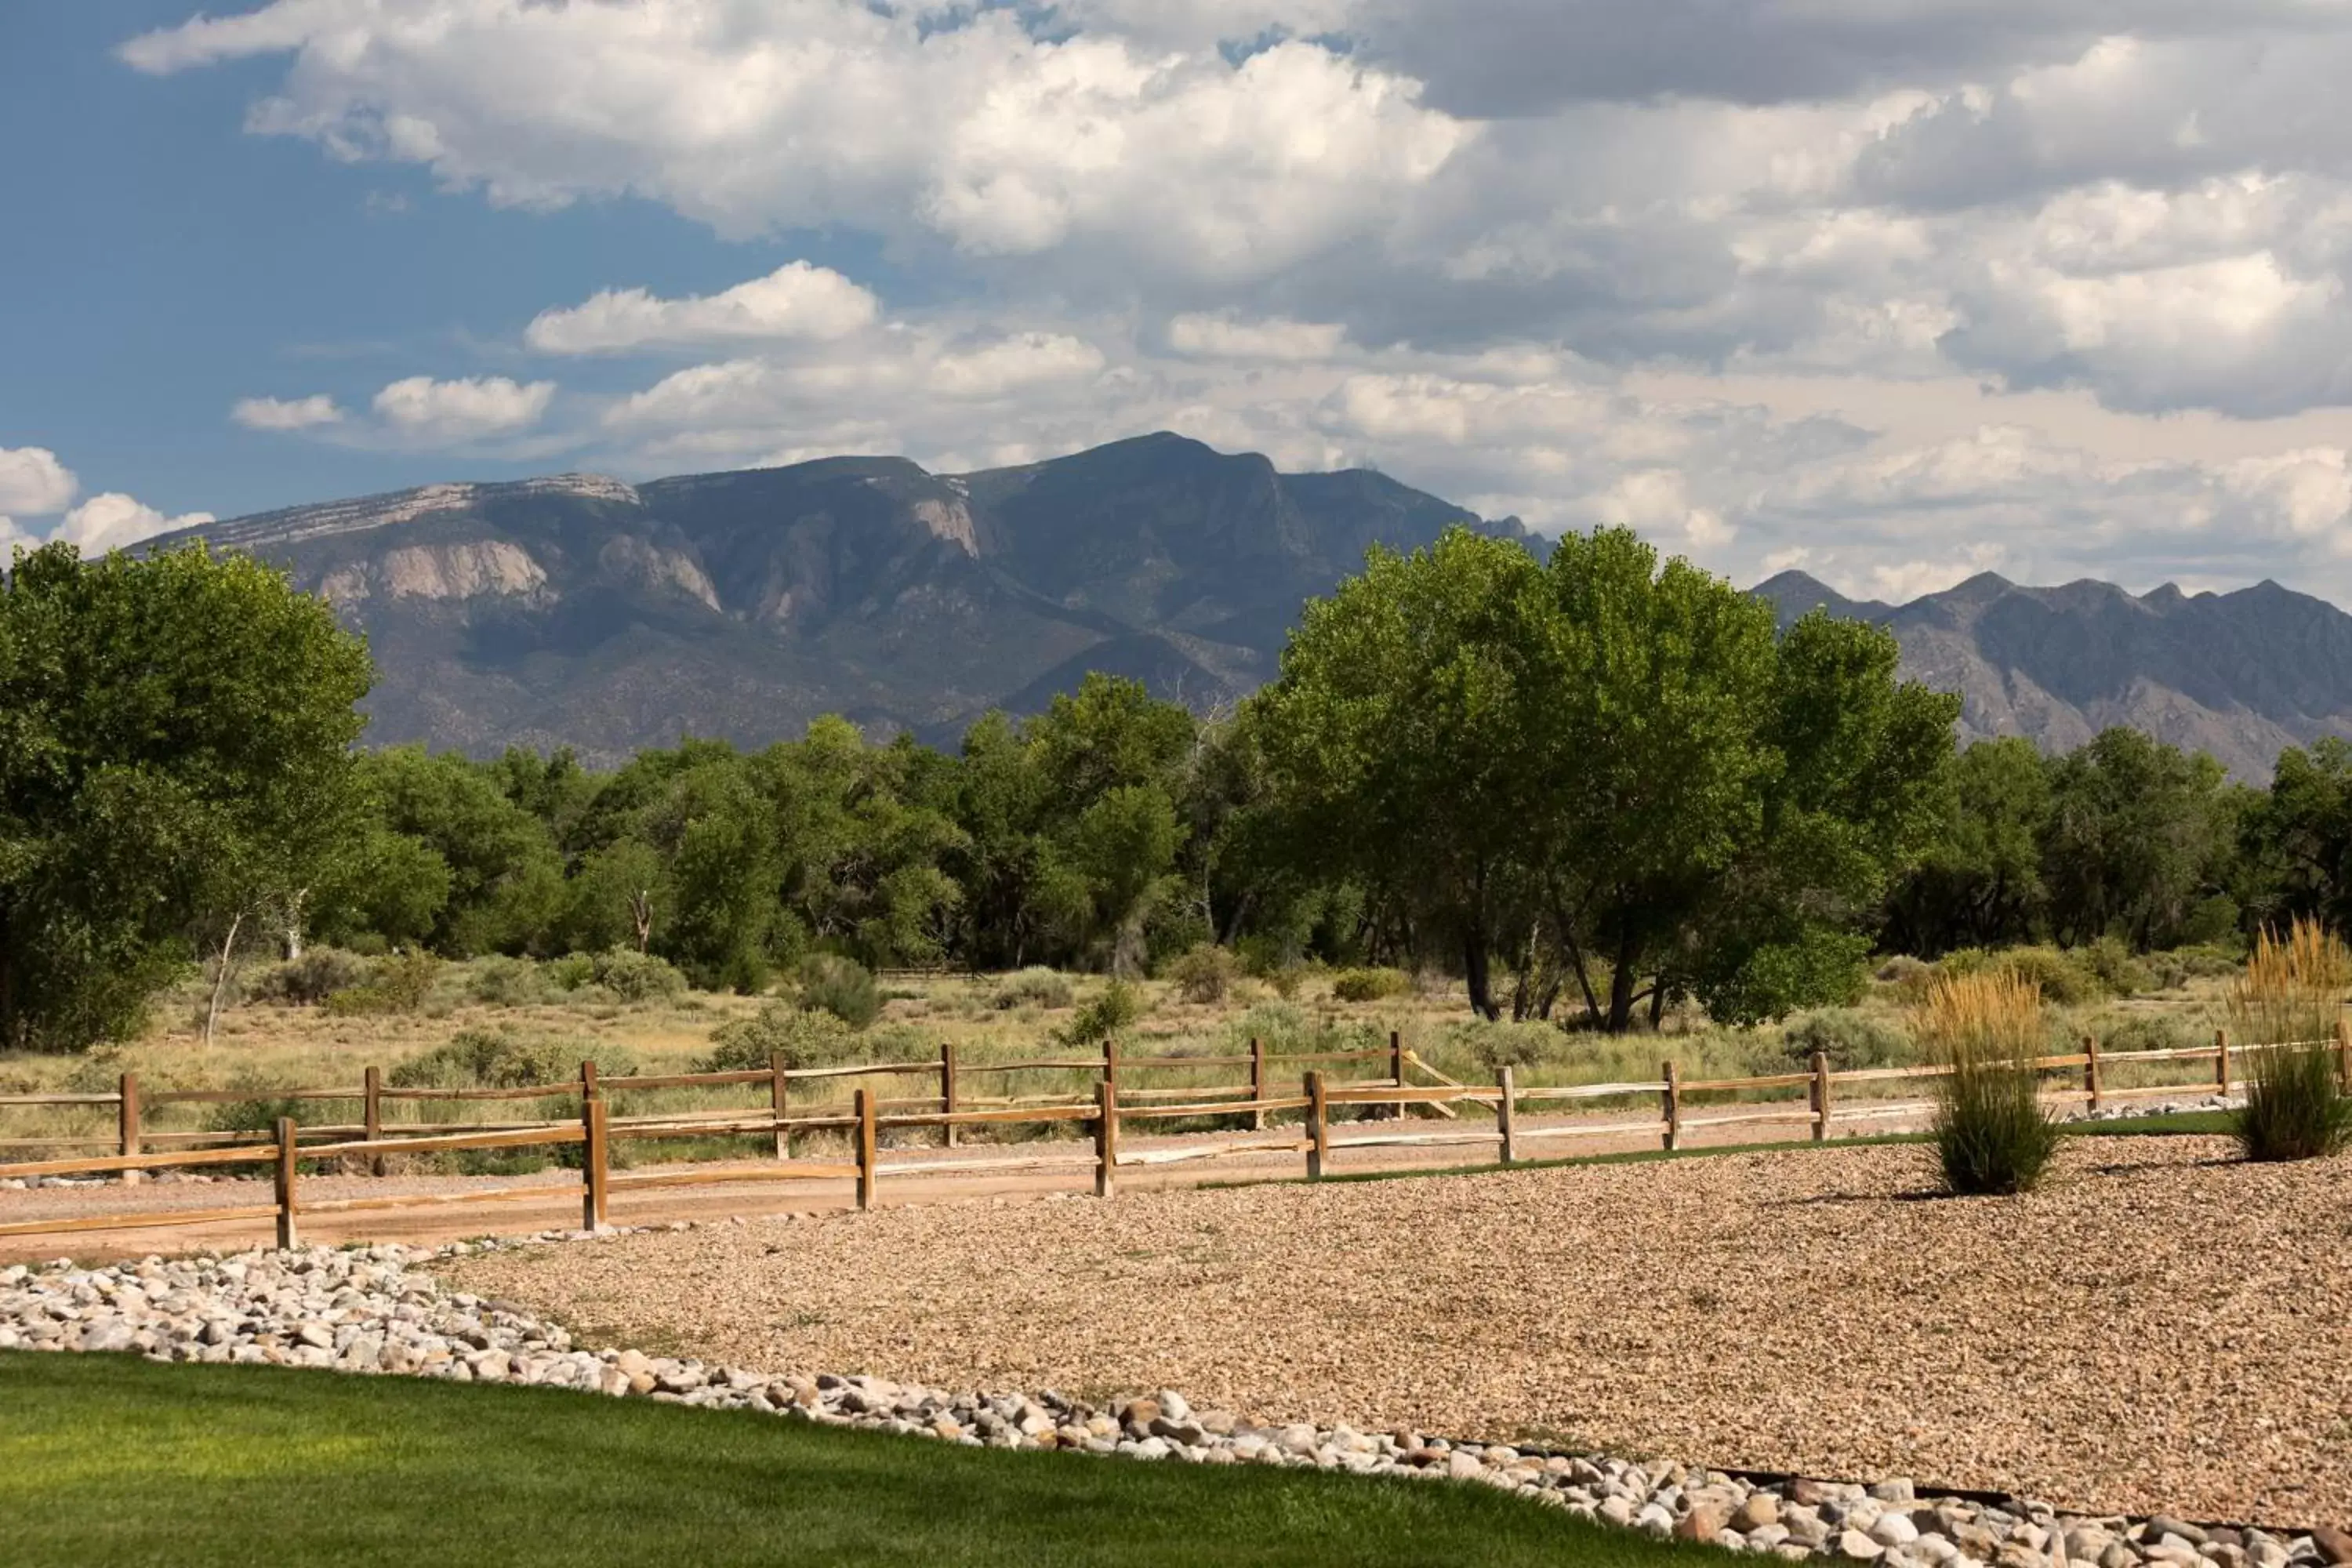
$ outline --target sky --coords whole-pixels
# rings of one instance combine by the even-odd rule
[[[100,551],[192,521],[430,482],[586,470],[634,479],[846,453],[901,453],[941,472],[1024,462],[1164,427],[1301,470],[1362,466],[1546,532],[1622,523],[1743,584],[1797,566],[1856,596],[1902,600],[1990,569],[2016,580],[2226,589],[2264,578],[2352,603],[2352,0],[1101,0],[943,5],[914,0],[283,0],[198,13],[182,0],[0,0],[0,545],[63,538]]]

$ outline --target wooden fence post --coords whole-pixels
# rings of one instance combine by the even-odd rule
[[[1832,1084],[1826,1054],[1817,1050],[1812,1056],[1813,1141],[1817,1142],[1826,1142],[1830,1136]]]
[[[2103,1093],[2099,1043],[2095,1034],[2086,1032],[2083,1038],[2086,1060],[2084,1070],[2084,1089],[2087,1096],[2089,1110],[2095,1111],[2101,1108]]]
[[[1257,1105],[1252,1111],[1252,1131],[1263,1131],[1266,1124],[1266,1114],[1262,1103],[1266,1100],[1265,1051],[1263,1038],[1253,1037],[1249,1042],[1251,1061],[1251,1097]]]
[[[141,1109],[136,1074],[123,1073],[119,1079],[119,1142],[121,1157],[128,1158],[141,1153]],[[133,1169],[125,1169],[120,1173],[122,1185],[137,1185],[143,1173]]]
[[[2231,1091],[2231,1051],[2228,1030],[2224,1027],[2215,1030],[2216,1079],[2219,1093],[2225,1099]]]
[[[1097,1162],[1095,1190],[1098,1199],[1114,1196],[1118,1136],[1117,1090],[1112,1083],[1106,1081],[1097,1085],[1097,1115],[1094,1121]]]
[[[2339,1016],[2335,1026],[2335,1034],[2338,1061],[2339,1079],[2347,1089],[2352,1089],[2352,1024]]]
[[[1662,1076],[1665,1081],[1662,1098],[1664,1124],[1662,1147],[1669,1152],[1678,1148],[1681,1120],[1681,1096],[1679,1066],[1675,1061],[1668,1060],[1662,1064]]]
[[[877,1166],[877,1095],[871,1089],[861,1088],[856,1090],[856,1205],[862,1212],[875,1208]]]
[[[1400,1031],[1392,1029],[1389,1034],[1390,1078],[1400,1091],[1405,1087],[1404,1071],[1404,1059]],[[1407,1107],[1401,1097],[1395,1103],[1389,1119],[1402,1121],[1407,1118]]]
[[[1498,1130],[1500,1134],[1500,1163],[1506,1166],[1515,1163],[1517,1157],[1514,1070],[1509,1065],[1500,1067],[1498,1077],[1500,1097],[1497,1105]]]
[[[1307,1175],[1310,1180],[1319,1180],[1323,1175],[1329,1151],[1328,1124],[1325,1075],[1319,1069],[1307,1073],[1305,1086],[1309,1102],[1307,1114],[1309,1139],[1309,1146],[1307,1153]]]
[[[608,1107],[602,1100],[592,1099],[583,1102],[583,1230],[596,1231],[606,1224],[609,1187],[609,1155]]]
[[[586,1103],[597,1100],[600,1096],[596,1063],[592,1059],[584,1059],[581,1066],[580,1082],[583,1109]]]
[[[1105,1039],[1103,1046],[1102,1081],[1110,1084],[1116,1089],[1118,1067],[1118,1054],[1117,1038],[1113,1037]]]
[[[379,1066],[369,1065],[363,1068],[363,1135],[366,1141],[373,1142],[381,1141],[383,1133],[382,1110],[382,1075]],[[378,1178],[383,1177],[387,1172],[386,1157],[380,1152],[369,1157],[370,1174]]]
[[[772,1114],[779,1124],[789,1119],[789,1082],[784,1054],[779,1050],[771,1052],[770,1063]],[[773,1157],[781,1162],[789,1160],[791,1152],[791,1135],[788,1128],[779,1125],[773,1134]]]
[[[276,1121],[277,1155],[275,1166],[275,1192],[277,1205],[277,1245],[279,1250],[292,1250],[298,1244],[296,1215],[297,1127],[293,1119],[281,1117]]]
[[[958,1088],[955,1047],[951,1042],[940,1045],[940,1103],[942,1115],[953,1116],[958,1110]],[[960,1146],[960,1128],[950,1121],[943,1126],[943,1146],[951,1149]]]

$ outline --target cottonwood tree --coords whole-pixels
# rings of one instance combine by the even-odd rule
[[[1935,810],[1939,820],[1916,866],[1899,878],[1887,898],[1883,941],[1889,949],[1931,958],[1962,946],[1988,947],[2032,941],[2041,927],[2046,906],[2041,846],[2051,806],[2050,768],[2031,740],[2013,736],[1976,742],[1955,753],[1939,790]]]
[[[1244,710],[1279,826],[1268,832],[1289,862],[1326,877],[1353,877],[1409,908],[1421,929],[1459,958],[1475,1010],[1496,1017],[1491,956],[1525,900],[1538,821],[1558,792],[1543,776],[1547,749],[1536,740],[1552,671],[1543,642],[1552,616],[1541,566],[1521,545],[1454,529],[1411,557],[1377,547],[1330,598],[1310,602],[1282,655],[1281,674]]]
[[[1894,639],[1871,628],[1814,617],[1779,637],[1770,607],[1681,560],[1664,562],[1628,530],[1566,535],[1543,564],[1519,545],[1456,530],[1412,557],[1374,551],[1364,574],[1308,610],[1275,681],[1248,710],[1294,861],[1360,879],[1458,952],[1475,1009],[1496,1016],[1490,955],[1507,942],[1526,967],[1549,950],[1576,984],[1591,1022],[1622,1032],[1645,1000],[1654,1015],[1674,993],[1695,990],[1740,1021],[1775,1015],[1851,982],[1884,881],[1914,852],[1948,740],[1952,701],[1895,680]]]
[[[296,592],[284,575],[242,555],[213,555],[202,546],[88,561],[58,543],[16,558],[0,590],[0,1046],[75,1049],[134,1027],[153,988],[186,964],[191,933],[234,933],[262,910],[313,885],[352,819],[353,745],[364,722],[355,707],[373,678],[364,644],[339,628],[324,603]],[[222,947],[233,960],[236,936],[222,934]]]

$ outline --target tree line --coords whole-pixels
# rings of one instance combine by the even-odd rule
[[[951,752],[868,737],[839,717],[761,750],[690,738],[604,771],[519,749],[488,762],[416,747],[362,748],[367,649],[277,571],[199,546],[85,563],[65,545],[20,555],[0,588],[0,1047],[75,1048],[134,1028],[159,986],[205,963],[221,987],[242,954],[314,943],[460,956],[635,950],[665,957],[701,986],[755,991],[809,952],[843,952],[870,965],[1063,966],[1140,973],[1209,942],[1268,970],[1305,961],[1440,967],[1462,977],[1476,1011],[1622,1030],[1688,1001],[1735,1025],[1851,995],[1871,953],[2119,936],[2142,948],[2223,940],[2297,914],[2352,917],[2352,747],[2336,740],[2284,753],[2268,791],[2231,784],[2212,761],[2120,729],[2060,758],[2012,739],[1954,748],[1957,699],[1901,679],[1890,633],[1816,612],[1783,630],[1769,605],[1618,529],[1565,536],[1548,554],[1458,531],[1411,556],[1373,550],[1362,574],[1307,607],[1274,681],[1231,712],[1204,718],[1099,674],[1033,717],[984,716]]]

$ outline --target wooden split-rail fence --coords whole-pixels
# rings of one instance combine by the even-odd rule
[[[372,1067],[361,1089],[174,1090],[142,1097],[134,1077],[124,1075],[115,1094],[0,1096],[0,1107],[113,1106],[119,1117],[114,1154],[0,1163],[0,1179],[112,1174],[133,1184],[145,1173],[259,1164],[273,1173],[271,1203],[0,1223],[0,1237],[274,1219],[279,1247],[295,1246],[300,1216],[578,1197],[584,1229],[605,1225],[614,1195],[662,1188],[835,1180],[852,1183],[858,1208],[874,1208],[884,1178],[1089,1171],[1097,1196],[1112,1196],[1120,1170],[1251,1154],[1303,1154],[1307,1177],[1319,1180],[1347,1151],[1388,1147],[1489,1146],[1505,1166],[1569,1142],[1654,1136],[1671,1152],[1692,1131],[1733,1126],[1803,1124],[1822,1142],[1840,1126],[1912,1118],[1932,1110],[1933,1101],[1868,1100],[1842,1105],[1841,1088],[1947,1077],[1948,1066],[1832,1070],[1820,1052],[1803,1072],[1689,1080],[1671,1060],[1652,1081],[1521,1087],[1507,1066],[1492,1086],[1456,1083],[1430,1068],[1391,1035],[1388,1048],[1271,1056],[1255,1040],[1247,1057],[1124,1057],[1114,1043],[1098,1058],[964,1065],[944,1046],[939,1061],[788,1069],[779,1057],[764,1070],[602,1077],[589,1061],[575,1080],[507,1089],[443,1089],[385,1088]],[[383,1175],[393,1157],[579,1146],[578,1180],[386,1196],[303,1199],[298,1185],[302,1163],[333,1161]],[[2147,1064],[2210,1061],[2214,1091],[2230,1093],[2236,1065],[2251,1053],[2286,1047],[2235,1044],[2219,1030],[2211,1046],[2115,1052],[2086,1035],[2080,1052],[2037,1058],[2038,1070],[2068,1078],[2047,1093],[2100,1109],[2114,1101],[2195,1091],[2200,1084],[2115,1085],[2111,1070]],[[268,1132],[144,1132],[142,1109],[163,1103],[233,1103],[361,1101],[362,1123],[303,1127],[282,1116]],[[894,1161],[884,1134],[931,1129],[953,1150],[962,1130],[1085,1122],[1092,1146],[1064,1151]],[[772,1137],[774,1163],[715,1169],[614,1170],[614,1141],[715,1135]],[[571,1095],[581,1102],[574,1118],[446,1132],[431,1123],[387,1127],[383,1108],[404,1101],[543,1100]],[[629,1090],[766,1085],[768,1104],[757,1109],[613,1117],[607,1096]],[[1097,1075],[1092,1097],[1001,1097],[975,1105],[961,1095],[962,1075],[1079,1069]],[[814,1081],[937,1073],[939,1096],[911,1100],[857,1086],[848,1104],[793,1108],[792,1086]],[[1139,1122],[1242,1119],[1246,1135],[1137,1152],[1120,1148],[1122,1130]],[[1248,1084],[1171,1089],[1136,1086],[1133,1074],[1244,1060],[1251,1066]],[[1658,1109],[1634,1120],[1525,1126],[1523,1112],[1654,1097]],[[794,1157],[791,1140],[810,1131],[847,1134],[851,1157],[826,1162]],[[1457,1125],[1420,1131],[1377,1130],[1381,1119],[1402,1122],[1413,1106]],[[1387,1077],[1334,1081],[1325,1067],[1383,1060]],[[2352,1086],[2352,1026],[2339,1022],[2332,1045],[2344,1082]],[[1803,1097],[1712,1106],[1707,1098],[1796,1090]],[[1274,1068],[1310,1065],[1291,1093],[1275,1092]],[[1484,1110],[1492,1126],[1461,1122],[1460,1107]],[[161,1149],[167,1141],[215,1146]]]

